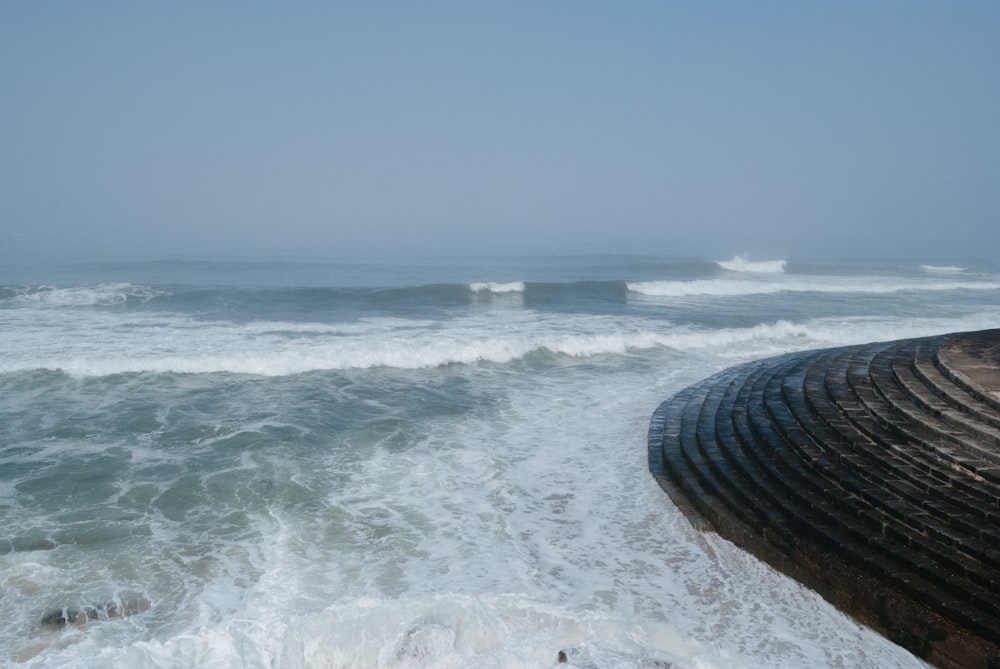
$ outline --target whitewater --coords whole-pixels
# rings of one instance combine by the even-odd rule
[[[646,470],[646,430],[655,406],[686,386],[733,364],[792,351],[1000,326],[1000,266],[994,260],[922,258],[909,262],[718,259],[590,256],[379,263],[161,261],[0,268],[0,664],[11,667],[554,667],[562,650],[571,666],[724,669],[767,667],[924,667],[922,662],[714,534],[695,531]]]

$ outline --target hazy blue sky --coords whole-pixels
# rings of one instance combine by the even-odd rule
[[[358,2],[288,3],[222,2],[39,2],[0,3],[0,261],[51,255],[66,258],[292,256],[340,258],[386,255],[629,252],[774,256],[892,244],[932,260],[958,254],[996,256],[1000,244],[1000,2],[499,2]]]

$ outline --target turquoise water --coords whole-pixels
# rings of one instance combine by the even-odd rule
[[[651,412],[668,395],[728,365],[787,351],[1000,326],[1000,268],[986,263],[897,264],[591,257],[381,264],[159,262],[10,269],[0,272],[0,599],[0,662],[29,667],[93,666],[152,667],[550,667],[562,648],[578,666],[773,667],[919,667],[922,663],[717,537],[694,532],[646,472],[645,434]],[[55,610],[95,612],[84,622],[54,629],[41,621]]]

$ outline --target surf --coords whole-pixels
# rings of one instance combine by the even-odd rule
[[[663,280],[627,282],[627,289],[635,294],[651,297],[672,297],[676,298],[700,296],[711,297],[732,297],[786,293],[860,294],[887,295],[909,291],[929,291],[938,292],[964,290],[989,291],[1000,289],[1000,281],[993,278],[978,280],[939,280],[878,276],[857,277],[843,276],[813,277],[805,278],[784,275],[781,279],[740,280],[736,279]]]
[[[474,293],[481,293],[485,292],[501,294],[512,293],[523,293],[525,290],[525,284],[521,281],[500,283],[496,282],[474,282],[469,285],[469,289]]]
[[[722,269],[733,272],[738,272],[762,274],[779,274],[784,272],[788,261],[784,260],[751,261],[747,254],[733,256],[731,260],[716,260],[715,263]]]
[[[23,291],[47,292],[49,283],[9,285],[0,295],[0,498],[10,539],[0,543],[0,651],[34,653],[25,666],[154,666],[211,664],[256,667],[555,666],[562,651],[571,665],[652,666],[668,662],[677,669],[819,664],[913,668],[920,664],[892,644],[847,620],[817,597],[721,541],[693,530],[648,475],[645,448],[649,414],[668,395],[729,365],[787,351],[1000,325],[1000,313],[991,290],[922,290],[919,286],[997,283],[996,274],[932,275],[914,265],[852,269],[791,265],[782,273],[729,272],[710,262],[563,260],[555,277],[549,260],[406,272],[320,281],[325,267],[307,268],[314,286],[295,285],[305,270],[278,268],[227,284],[229,272],[202,268],[206,281],[191,281],[187,266],[157,269],[170,280],[142,282],[131,265],[118,282],[64,279],[89,295],[18,299]],[[721,295],[648,296],[628,286],[660,281],[674,292],[713,285]],[[91,611],[84,625],[51,630],[52,611]],[[133,596],[150,603],[126,617],[111,616],[105,602]],[[837,292],[781,290],[744,297],[736,286],[833,287]],[[848,289],[874,283],[911,289],[860,295]]]

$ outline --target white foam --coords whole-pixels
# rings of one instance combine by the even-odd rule
[[[428,331],[447,338],[484,329],[544,342],[573,356],[636,345],[669,347],[684,353],[647,356],[635,365],[552,365],[527,373],[473,367],[457,370],[480,409],[412,420],[402,447],[377,443],[362,457],[337,449],[337,434],[303,458],[294,456],[302,444],[272,443],[247,455],[281,460],[287,487],[266,510],[237,531],[219,519],[228,512],[207,499],[184,519],[155,528],[154,550],[138,536],[119,559],[157,565],[150,580],[152,609],[134,618],[103,622],[75,635],[73,645],[46,647],[32,661],[34,667],[89,666],[97,657],[104,666],[153,667],[200,666],[293,669],[315,666],[405,669],[424,667],[556,667],[556,652],[566,650],[571,666],[650,668],[668,662],[678,669],[745,669],[762,666],[868,666],[915,669],[924,665],[901,649],[847,619],[818,597],[718,537],[696,533],[648,475],[644,442],[650,411],[670,393],[739,358],[829,343],[855,343],[888,332],[906,336],[973,326],[976,318],[928,320],[884,317],[783,321],[714,331],[627,318],[509,313],[462,319]],[[116,569],[101,552],[90,565],[47,554],[0,556],[0,560],[48,560],[57,574],[35,569],[18,572],[31,588],[48,593]],[[250,342],[275,325],[209,323],[207,338],[242,332]],[[386,324],[374,319],[331,334],[332,339],[376,340]],[[18,639],[33,634],[23,606],[6,606],[0,597],[0,613],[23,622]],[[264,428],[268,419],[226,416],[240,427]],[[1000,323],[1000,313],[980,315],[983,322]],[[354,383],[369,383],[365,375],[351,375]],[[204,438],[191,446],[219,446]],[[294,323],[275,329],[292,335]],[[127,573],[147,573],[133,564]]]
[[[779,274],[785,272],[786,260],[756,261],[750,261],[747,254],[733,256],[732,260],[724,261],[715,261],[718,266],[728,271],[768,274]]]
[[[108,306],[124,303],[131,298],[147,301],[153,297],[165,294],[149,287],[127,283],[101,283],[96,285],[67,287],[43,286],[21,291],[16,300],[22,303],[34,303],[57,307]]]
[[[957,266],[945,266],[921,265],[920,267],[923,271],[931,273],[948,274],[957,274],[965,271],[965,268]]]
[[[689,353],[703,351],[726,361],[751,360],[788,351],[851,345],[877,341],[937,335],[957,331],[988,329],[1000,326],[1000,311],[989,311],[958,318],[916,318],[903,320],[893,316],[881,317],[820,318],[796,322],[781,320],[771,323],[763,323],[747,328],[728,328],[704,332],[692,331],[670,335],[663,344]]]
[[[639,621],[627,622],[602,614],[582,615],[520,595],[477,596],[447,595],[394,601],[379,599],[360,600],[299,621],[286,631],[284,657],[295,659],[294,666],[316,666],[455,667],[555,667],[559,650],[565,649],[570,658],[579,661],[616,658],[617,663],[603,666],[652,666],[655,660],[662,662],[701,657],[705,667],[723,666],[717,654],[685,641],[667,623]]]
[[[275,380],[199,376],[68,381],[38,374],[45,382],[10,399],[9,414],[40,418],[39,435],[9,449],[26,471],[40,472],[63,456],[121,451],[119,484],[101,508],[124,534],[100,548],[66,543],[52,550],[0,554],[1,649],[38,641],[37,622],[48,605],[114,596],[116,589],[141,591],[153,604],[141,614],[72,631],[40,649],[26,666],[178,667],[426,667],[555,668],[557,651],[566,650],[570,666],[649,669],[667,662],[678,669],[747,669],[751,667],[854,666],[917,669],[922,662],[837,612],[823,600],[716,536],[695,532],[649,476],[645,447],[649,416],[657,404],[679,389],[732,363],[792,350],[1000,326],[1000,310],[987,298],[974,310],[923,308],[872,308],[864,300],[851,318],[810,318],[807,307],[797,320],[707,318],[689,323],[662,304],[614,305],[615,314],[494,308],[517,297],[485,298],[438,318],[373,317],[349,323],[231,322],[140,310],[27,308],[3,310],[0,367],[31,369],[53,365],[80,375],[142,370],[237,371],[273,376],[317,369],[361,369],[369,366],[432,367],[425,373],[344,373]],[[60,420],[87,428],[84,437],[60,437],[43,422],[62,405],[41,396],[52,391],[74,400]],[[24,503],[26,512],[13,537],[36,531],[40,516],[23,494],[8,495],[12,510]],[[111,415],[134,395],[147,419],[133,429],[130,415]],[[798,283],[799,277],[745,275],[745,281]],[[217,389],[232,400],[216,406]],[[61,523],[75,510],[58,509]]]
[[[906,291],[989,290],[1000,290],[1000,282],[992,279],[972,281],[912,279],[873,276],[869,277],[821,277],[806,279],[799,278],[725,279],[675,280],[628,282],[626,287],[635,294],[652,297],[676,298],[702,296],[713,297],[730,297],[772,294],[782,292],[806,292],[827,293],[888,294]]]
[[[515,282],[498,283],[496,282],[479,282],[471,283],[469,287],[471,291],[476,293],[487,292],[502,294],[503,293],[523,293],[525,290],[525,282],[517,281]]]
[[[861,322],[811,320],[800,322],[763,323],[749,328],[703,330],[634,318],[579,314],[542,314],[526,311],[490,311],[444,321],[371,318],[348,324],[273,322],[236,323],[151,314],[134,314],[125,319],[113,313],[84,312],[71,319],[66,313],[36,312],[23,315],[24,321],[0,334],[6,354],[0,362],[0,373],[38,369],[61,370],[74,376],[101,376],[132,372],[214,373],[223,372],[269,376],[293,375],[311,371],[378,368],[422,369],[454,364],[506,363],[539,352],[583,358],[666,348],[680,350],[726,348],[764,353],[787,346],[850,343],[838,332],[856,332]],[[989,312],[958,319],[933,320],[932,331],[996,327],[995,314]],[[861,330],[872,339],[884,339],[886,332],[898,333],[898,318],[886,317]],[[905,327],[919,331],[927,319],[910,319]]]
[[[320,612],[280,620],[246,619],[196,629],[162,640],[139,641],[123,647],[99,647],[101,634],[76,634],[73,645],[51,648],[36,661],[36,667],[75,663],[97,654],[105,666],[154,667],[206,666],[302,669],[310,667],[416,669],[424,668],[457,669],[468,667],[524,668],[589,666],[649,668],[665,666],[734,669],[740,666],[719,652],[682,639],[676,631],[665,623],[641,621],[627,622],[605,614],[580,615],[518,595],[482,596],[445,595],[423,598],[361,599]],[[571,663],[557,666],[557,651],[564,650]]]
[[[654,297],[726,296],[737,296],[774,293],[788,289],[787,284],[721,279],[701,279],[697,280],[675,280],[627,282],[627,289],[637,294]]]

